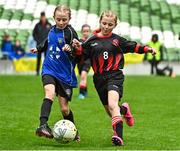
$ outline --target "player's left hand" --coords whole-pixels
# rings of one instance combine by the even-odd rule
[[[71,49],[70,45],[67,44],[66,43],[62,49],[64,51],[70,52],[71,50]]]
[[[156,55],[156,49],[152,48],[150,48],[149,47],[148,52],[152,53],[152,55]]]

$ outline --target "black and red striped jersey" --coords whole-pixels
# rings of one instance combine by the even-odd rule
[[[107,71],[113,71],[121,69],[123,69],[124,65],[124,53],[144,53],[148,51],[148,47],[146,46],[142,46],[133,41],[128,41],[128,40],[113,33],[108,34],[110,35],[104,36],[98,36],[97,31],[95,31],[91,37],[85,42],[82,45],[84,57],[85,60],[89,58],[90,58],[92,67],[94,71],[94,73],[100,73],[100,74]]]

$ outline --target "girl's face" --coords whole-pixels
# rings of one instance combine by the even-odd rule
[[[56,23],[56,25],[59,29],[63,29],[68,25],[70,20],[69,15],[67,12],[58,11],[58,9],[55,13],[54,19]]]
[[[81,32],[82,33],[82,37],[86,39],[88,38],[91,32],[89,27],[84,27]]]
[[[100,26],[101,32],[102,35],[106,35],[110,34],[115,27],[116,26],[115,19],[116,18],[112,17],[103,16],[100,22]]]

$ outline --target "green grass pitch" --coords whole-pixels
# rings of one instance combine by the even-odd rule
[[[40,77],[32,76],[0,76],[0,77],[0,150],[47,150],[118,150],[180,150],[180,76],[174,79],[167,77],[141,76],[126,76],[124,84],[124,96],[121,102],[128,101],[130,104],[135,120],[135,127],[128,127],[124,122],[124,146],[120,147],[116,147],[111,144],[112,129],[111,126],[111,119],[106,114],[95,90],[92,81],[92,77],[89,77],[88,82],[89,94],[87,99],[83,100],[77,100],[78,89],[74,89],[72,101],[70,105],[74,113],[77,129],[78,127],[81,137],[81,143],[72,142],[68,144],[60,144],[55,141],[35,136],[35,130],[39,123],[39,112],[43,97],[43,91]],[[62,118],[57,100],[54,103],[49,121],[49,125],[52,127],[54,123]]]

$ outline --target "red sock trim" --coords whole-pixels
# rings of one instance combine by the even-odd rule
[[[87,87],[88,86],[82,85],[80,85],[80,89],[86,89]]]
[[[120,116],[115,116],[113,117],[112,118],[112,126],[113,126],[118,123],[120,122],[123,123],[122,117]]]

